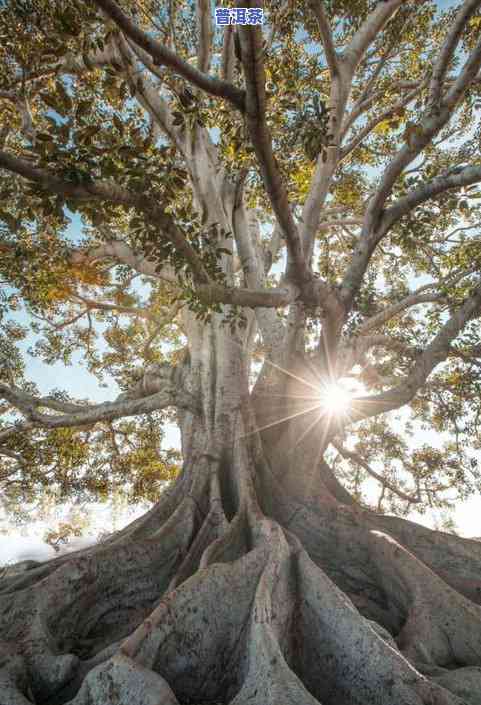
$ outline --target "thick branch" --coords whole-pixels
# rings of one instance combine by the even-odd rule
[[[366,321],[357,329],[356,333],[363,336],[372,331],[382,326],[400,313],[411,307],[424,303],[432,303],[444,301],[445,297],[441,294],[433,292],[434,293],[414,293],[406,297],[400,301],[387,307]]]
[[[331,77],[332,78],[339,73],[338,58],[335,48],[331,29],[329,21],[323,5],[323,0],[311,0],[310,3],[311,8],[316,18],[327,63]]]
[[[277,308],[285,306],[292,302],[296,296],[295,290],[287,288],[257,289],[226,287],[213,283],[211,284],[201,285],[196,288],[196,292],[199,298],[206,304],[213,304],[218,303],[229,304],[254,308]]]
[[[354,399],[350,416],[350,421],[357,421],[396,409],[410,402],[425,383],[428,377],[435,367],[449,357],[451,344],[471,319],[480,315],[481,311],[481,283],[479,283],[471,295],[450,318],[417,360],[408,376],[397,386],[379,395]]]
[[[354,36],[343,54],[343,61],[348,64],[352,75],[359,64],[368,48],[397,10],[403,4],[404,0],[384,0],[383,2],[379,2],[376,7],[367,18]]]
[[[197,64],[199,71],[205,74],[209,71],[212,57],[213,25],[212,20],[212,9],[210,0],[197,0],[196,5],[196,12],[198,32]]]
[[[16,461],[19,464],[23,466],[27,466],[27,462],[25,458],[21,455],[4,447],[0,447],[0,456],[4,456]],[[3,481],[3,476],[2,479]]]
[[[80,264],[85,261],[92,263],[106,259],[112,259],[119,263],[127,265],[141,274],[163,280],[171,284],[176,284],[177,280],[174,269],[168,265],[164,265],[161,270],[156,271],[156,263],[150,261],[144,256],[136,252],[126,243],[120,240],[113,239],[89,248],[85,250],[77,250],[72,255],[72,262],[75,264]]]
[[[481,166],[470,166],[461,169],[459,172],[439,176],[415,189],[402,198],[397,200],[392,206],[385,211],[382,221],[384,227],[390,228],[397,221],[425,201],[451,189],[464,187],[481,181]]]
[[[105,200],[116,204],[130,206],[143,213],[153,223],[162,230],[191,267],[195,280],[201,283],[207,283],[209,278],[197,255],[180,230],[167,213],[155,202],[141,194],[136,193],[112,183],[104,182],[90,182],[82,184],[76,184],[65,181],[44,170],[39,169],[27,161],[0,150],[0,167],[17,174],[40,185],[45,190],[79,200],[89,200],[94,199]]]
[[[0,443],[5,441],[16,435],[21,432],[28,431],[34,428],[34,424],[30,421],[22,421],[24,422],[17,421],[11,426],[0,429]]]
[[[292,215],[286,190],[281,177],[272,149],[272,142],[266,120],[266,107],[265,74],[263,60],[263,43],[262,32],[259,27],[247,27],[239,26],[242,60],[246,85],[246,121],[252,143],[254,147],[258,160],[265,187],[270,199],[271,205],[284,234],[289,254],[297,276],[302,281],[307,281],[310,277],[304,256],[301,239]]]
[[[443,44],[436,63],[434,64],[429,93],[429,102],[432,106],[438,104],[441,98],[442,88],[450,62],[452,59],[459,41],[468,21],[476,11],[481,4],[481,0],[466,0],[460,8]]]
[[[267,268],[261,242],[259,224],[253,212],[246,209],[243,196],[243,183],[239,182],[236,191],[233,212],[233,227],[236,244],[246,283],[249,287],[259,288],[265,286],[266,272]],[[274,310],[257,309],[256,314],[256,319],[262,334],[265,343],[273,349],[283,339],[284,331],[284,326]],[[271,263],[277,243],[271,242],[273,249],[271,253]],[[278,224],[275,225],[274,233],[279,232]],[[294,297],[292,286],[288,288]]]
[[[195,86],[212,95],[227,100],[240,110],[244,111],[244,92],[225,81],[211,76],[194,67],[167,47],[154,39],[141,29],[125,14],[114,0],[95,0],[96,5],[104,11],[130,39],[147,52],[152,58],[154,64],[167,66]]]
[[[235,61],[234,44],[234,29],[233,25],[227,25],[224,30],[221,66],[221,75],[222,79],[230,83],[233,82]]]
[[[310,189],[303,208],[302,215],[302,226],[301,230],[304,249],[307,261],[310,261],[313,252],[315,239],[318,231],[323,206],[325,202],[338,161],[339,150],[337,146],[330,145],[327,149],[327,157],[325,163],[320,155],[318,158],[315,171],[310,185]]]
[[[0,396],[10,403],[27,417],[28,428],[54,428],[73,427],[91,425],[100,421],[110,421],[120,418],[149,413],[170,406],[175,406],[197,412],[197,406],[192,395],[174,385],[169,386],[158,392],[140,399],[129,399],[86,406],[62,403],[50,398],[36,398],[20,390],[0,384]],[[43,407],[53,409],[64,412],[60,415],[39,413],[38,409]],[[11,432],[4,437],[25,429],[25,425],[20,424],[12,429],[4,429]]]
[[[146,320],[157,321],[156,316],[148,308],[123,306],[119,304],[95,300],[81,295],[77,293],[73,292],[72,297],[74,300],[82,303],[89,309],[93,309],[116,312],[118,313],[145,319]]]
[[[220,303],[243,306],[250,308],[277,308],[286,306],[293,302],[298,295],[297,289],[291,287],[263,288],[262,286],[242,288],[224,286],[215,282],[198,283],[194,290],[200,300],[209,305]],[[169,284],[175,286],[178,282],[174,269],[166,264],[157,272],[155,262],[151,262],[144,256],[135,252],[127,243],[119,240],[112,240],[81,250],[74,250],[71,255],[71,262],[75,265],[80,265],[85,262],[92,264],[105,259],[112,259],[117,262],[128,266],[141,274],[162,280]],[[95,300],[84,296],[72,291],[72,298],[85,304],[87,308],[118,312],[150,320],[156,321],[156,317],[148,309],[128,306]],[[13,249],[11,245],[0,243],[0,251]],[[76,321],[77,317],[68,323]]]

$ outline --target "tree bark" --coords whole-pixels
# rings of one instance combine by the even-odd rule
[[[481,544],[423,528],[407,521],[360,510],[322,458],[330,430],[313,404],[315,374],[306,372],[299,352],[290,360],[289,375],[278,371],[256,386],[254,397],[249,393],[246,349],[248,334],[231,334],[217,313],[207,325],[186,314],[189,351],[178,379],[202,403],[198,413],[184,409],[179,413],[184,461],[183,472],[148,513],[98,545],[39,564],[33,563],[9,570],[0,583],[0,622],[1,626],[0,705],[115,705],[168,705],[194,703],[230,703],[234,705],[352,705],[450,705],[481,702]],[[276,418],[294,417],[271,427]]]

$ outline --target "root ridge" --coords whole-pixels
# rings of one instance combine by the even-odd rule
[[[182,705],[193,702],[238,705],[473,705],[480,705],[481,679],[481,608],[456,590],[383,527],[375,527],[375,516],[359,517],[348,508],[318,507],[314,513],[305,505],[278,505],[269,518],[260,511],[249,474],[240,479],[236,515],[228,522],[215,472],[205,472],[175,506],[169,505],[169,517],[158,527],[149,513],[150,532],[144,533],[146,524],[135,524],[136,539],[113,541],[50,566],[41,580],[10,583],[0,599],[0,612],[6,640],[0,667],[0,683],[8,699],[0,705],[25,705],[32,701],[53,705]],[[368,587],[366,602],[345,588],[355,584]],[[28,631],[18,630],[18,614],[28,615]],[[375,607],[375,594],[383,595],[384,608]],[[395,616],[390,624],[382,617],[384,613]]]

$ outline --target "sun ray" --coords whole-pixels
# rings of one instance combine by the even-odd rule
[[[315,425],[319,423],[322,418],[323,414],[321,410],[318,416],[303,432],[299,438],[296,442],[294,446],[294,449],[298,447],[301,443],[303,440],[313,428]]]
[[[267,429],[280,424],[284,422],[300,416],[311,412],[319,408],[319,402],[314,406],[289,415],[273,422],[265,425],[261,427],[257,427],[251,431],[241,436],[243,438],[253,434]]]
[[[305,385],[310,387],[318,394],[319,390],[317,386],[304,379],[285,369],[273,362],[265,358],[264,362],[279,370],[280,371]]]
[[[320,403],[322,408],[323,408],[332,416],[342,415],[347,413],[352,403],[352,393],[340,382],[329,382],[329,383],[321,385],[320,392]]]

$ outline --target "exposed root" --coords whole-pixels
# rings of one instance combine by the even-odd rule
[[[385,534],[375,531],[370,533],[371,548],[370,555],[377,567],[379,580],[390,600],[400,603],[406,615],[406,621],[397,638],[397,643],[412,662],[421,661],[441,666],[450,665],[476,665],[481,663],[481,608],[468,600],[454,590],[413,555],[393,539]]]
[[[466,667],[457,669],[453,671],[448,671],[442,675],[434,676],[433,680],[451,692],[462,698],[470,705],[481,705],[481,668],[477,667]]]
[[[461,705],[462,701],[438,684],[423,677],[389,642],[382,630],[372,628],[343,593],[312,562],[295,537],[284,533],[278,524],[264,519],[256,523],[256,531],[252,533],[253,546],[242,558],[228,565],[215,564],[197,573],[164,599],[149,617],[122,645],[120,652],[129,658],[128,669],[139,663],[139,678],[144,677],[145,669],[161,675],[175,693],[179,702],[224,702],[233,705],[315,705],[354,705],[358,703],[388,705]],[[70,705],[84,705],[82,690]],[[109,700],[93,699],[94,705],[111,705]],[[104,674],[105,664],[97,672]]]
[[[170,687],[162,677],[151,670],[144,668],[123,654],[117,654],[110,659],[91,671],[86,678],[79,693],[73,702],[77,705],[89,705],[93,703],[111,703],[117,705],[130,705],[137,703],[144,705],[179,705],[178,701]]]
[[[273,518],[266,518],[258,505],[254,481],[241,452],[228,506],[236,512],[229,523],[218,476],[220,466],[212,461],[203,465],[161,527],[155,524],[154,513],[121,538],[89,552],[73,555],[21,590],[10,584],[0,600],[0,621],[6,641],[0,666],[1,705],[26,705],[34,699],[40,705],[179,705],[198,702],[245,705],[480,705],[481,677],[480,608],[457,592],[389,535],[371,530],[375,517],[358,515],[350,509],[280,502],[272,493]]]
[[[31,696],[24,659],[17,651],[16,645],[2,641],[0,643],[0,705],[30,705],[31,700],[26,697]]]
[[[387,705],[432,703],[437,705],[460,702],[455,698],[451,698],[442,688],[428,684],[423,677],[362,618],[352,604],[309,559],[305,551],[298,557],[302,599],[299,606],[298,625],[301,649],[298,668],[303,682],[321,703],[381,703]],[[426,700],[428,691],[432,700]],[[324,668],[319,669],[319,664],[324,664]]]
[[[82,658],[89,657],[130,633],[151,610],[154,604],[167,589],[187,553],[199,526],[194,505],[186,498],[159,532],[147,540],[120,545],[109,545],[92,553],[73,557],[47,576],[42,583],[0,596],[0,613],[4,637],[20,646],[27,663],[32,689],[36,697],[41,700],[63,688],[69,681],[74,680]]]
[[[257,584],[266,560],[266,551],[260,548],[250,552],[235,564],[215,564],[204,570],[200,571],[175,591],[166,596],[150,616],[122,645],[121,650],[143,665],[161,674],[171,686],[180,701],[188,701],[202,695],[204,701],[212,701],[236,691],[242,679],[243,665],[240,655],[243,643],[247,637],[247,627]]]

